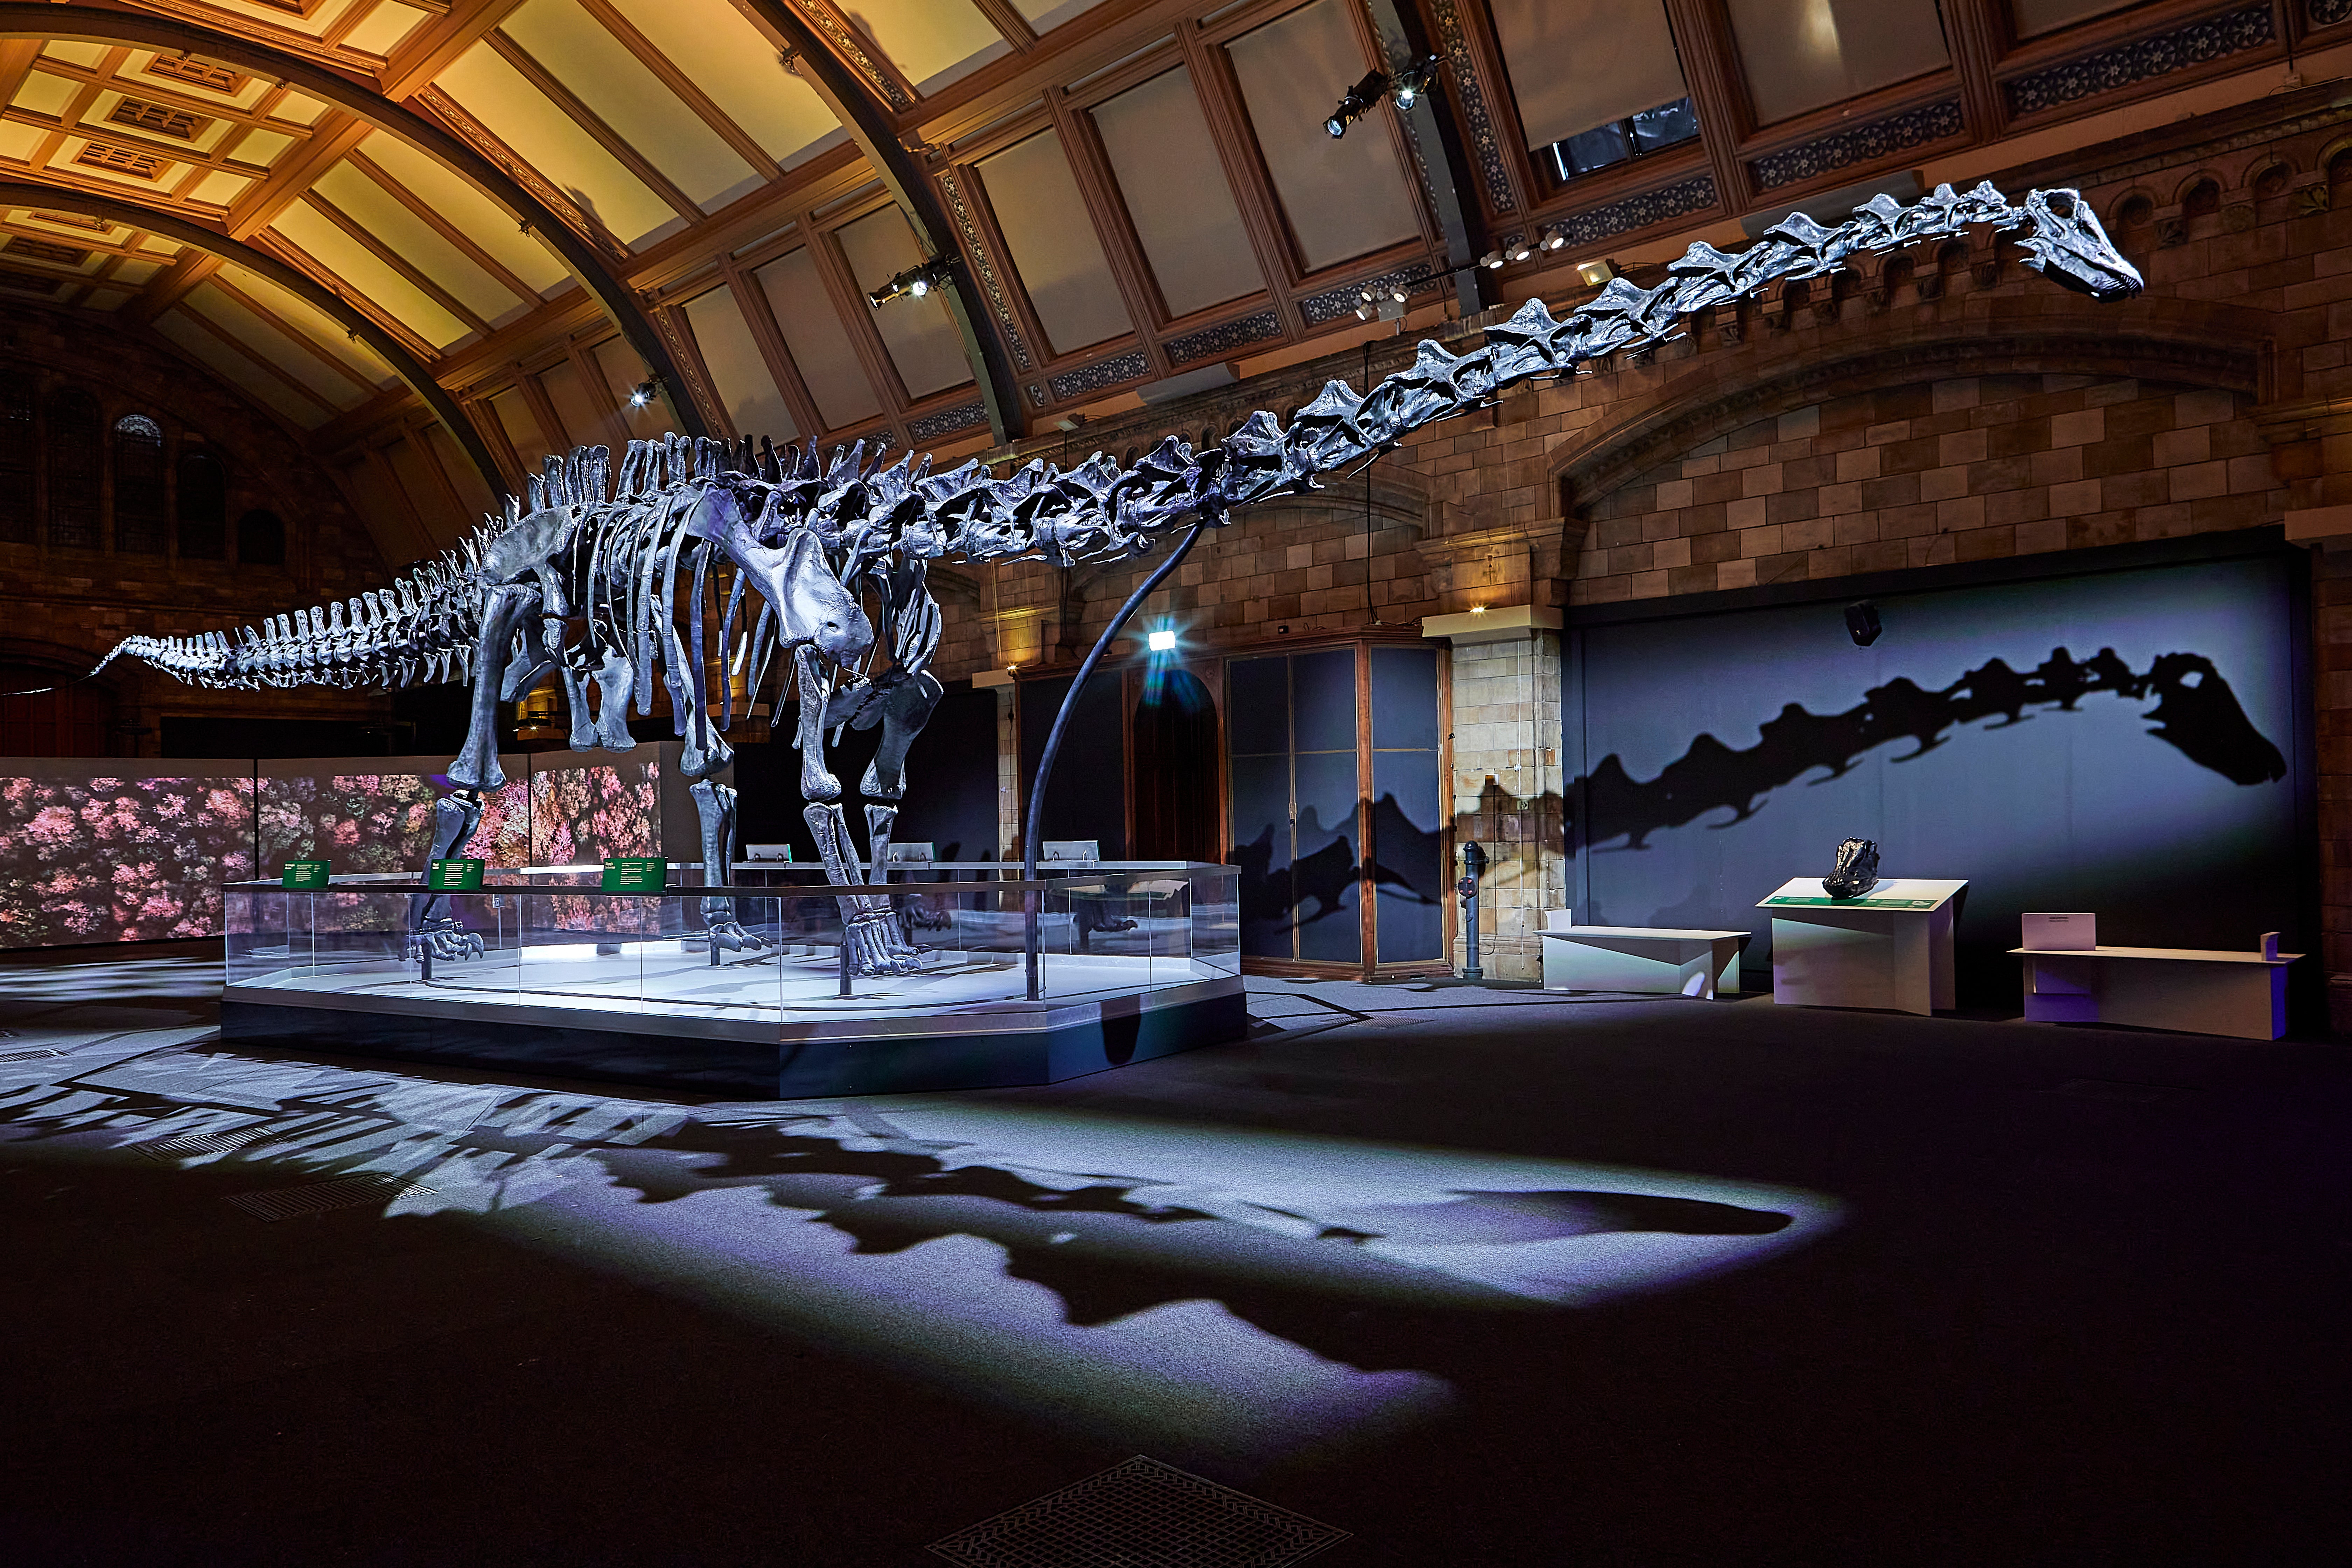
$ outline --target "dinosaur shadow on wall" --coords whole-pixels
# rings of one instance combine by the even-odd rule
[[[1440,832],[1417,826],[1392,794],[1383,794],[1371,808],[1372,848],[1369,868],[1359,861],[1352,820],[1327,826],[1312,805],[1300,812],[1297,839],[1307,842],[1328,837],[1330,842],[1282,866],[1276,866],[1276,828],[1268,825],[1253,842],[1234,846],[1231,861],[1239,868],[1238,889],[1242,921],[1272,936],[1332,918],[1357,919],[1357,906],[1348,898],[1366,877],[1391,897],[1414,905],[1433,906],[1443,900],[1445,871],[1439,854]]]
[[[1864,702],[1841,713],[1821,715],[1792,703],[1760,726],[1758,745],[1736,751],[1704,731],[1652,781],[1634,780],[1613,752],[1571,788],[1570,800],[1583,802],[1584,820],[1569,823],[1571,852],[1622,837],[1626,849],[1645,849],[1652,833],[1685,826],[1711,812],[1726,809],[1732,816],[1709,826],[1727,828],[1758,814],[1769,792],[1824,769],[1815,784],[1843,776],[1878,746],[1908,740],[1914,749],[1891,760],[1909,763],[1946,744],[1954,727],[1997,717],[1996,731],[2027,721],[2037,706],[2072,711],[2084,696],[2109,693],[2129,700],[2155,700],[2147,733],[2173,746],[2189,760],[2243,786],[2284,779],[2287,766],[2279,747],[2258,730],[2210,659],[2190,652],[2158,656],[2146,672],[2134,671],[2110,647],[2080,662],[2061,647],[2032,671],[2018,671],[1996,658],[1936,691],[1901,677],[1865,692]]]

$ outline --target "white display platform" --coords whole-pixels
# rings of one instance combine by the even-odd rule
[[[1953,924],[1967,880],[1886,879],[1860,899],[1832,900],[1824,892],[1818,876],[1793,878],[1757,905],[1773,915],[1773,996],[1777,1004],[1899,1010],[1922,1015],[1956,1006]]]
[[[1047,953],[1042,957],[1044,999],[1029,1003],[1020,953],[934,952],[916,975],[852,979],[850,997],[841,997],[837,950],[830,944],[732,956],[714,967],[699,941],[631,941],[610,953],[591,943],[492,951],[479,957],[437,963],[431,982],[421,980],[415,964],[363,960],[299,964],[226,986],[225,1000],[357,1011],[391,1011],[484,1023],[510,1022],[583,1029],[638,1030],[657,1020],[664,1033],[685,1037],[777,1040],[866,1039],[1051,1027],[1114,1003],[1146,1009],[1242,990],[1239,973],[1190,957]]]
[[[1750,932],[1651,928],[1549,925],[1540,931],[1544,989],[1674,994],[1715,999],[1719,989],[1739,990],[1739,954]]]
[[[2277,1039],[2284,1033],[2286,966],[2304,955],[2284,953],[2268,959],[2259,952],[2104,946],[2084,951],[2011,949],[2023,961],[2025,1016],[2029,1021],[2116,1024],[2261,1040]]]

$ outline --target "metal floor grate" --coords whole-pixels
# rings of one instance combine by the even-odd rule
[[[409,1193],[431,1193],[436,1190],[403,1180],[376,1176],[357,1176],[293,1188],[271,1190],[232,1195],[226,1201],[263,1220],[271,1221],[393,1199]]]
[[[930,1552],[966,1568],[1277,1568],[1301,1561],[1346,1538],[1349,1533],[1141,1456],[932,1543]]]
[[[45,1048],[36,1048],[5,1053],[0,1053],[0,1064],[17,1063],[40,1059],[62,1058],[67,1054],[63,1051]]]
[[[272,1135],[268,1129],[247,1129],[215,1134],[199,1133],[184,1134],[135,1145],[139,1153],[155,1161],[172,1161],[182,1156],[233,1152],[269,1140]]]

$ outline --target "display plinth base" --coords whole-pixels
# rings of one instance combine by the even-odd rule
[[[595,983],[575,964],[560,996],[522,989],[520,967],[493,957],[436,964],[435,982],[371,965],[339,973],[320,965],[224,990],[222,1036],[236,1043],[635,1082],[698,1092],[782,1098],[940,1090],[1048,1083],[1246,1036],[1247,1022],[1242,978],[1192,961],[1049,955],[1045,961],[1045,999],[1034,1005],[1003,994],[1021,984],[1018,965],[948,961],[913,977],[854,980],[852,997],[839,998],[834,961],[817,953],[733,961],[713,969],[697,952],[661,955],[684,973],[671,978],[677,1000],[639,1001],[646,961],[625,950],[595,959],[629,994],[603,999],[580,994]],[[763,997],[775,993],[781,966],[792,992],[782,1007],[729,999],[730,989]]]
[[[1967,881],[1910,879],[1881,880],[1869,893],[1848,900],[1829,898],[1818,878],[1794,878],[1758,905],[1773,915],[1773,992],[1775,1004],[1896,1010],[1923,1016],[1957,1005],[1952,930]]]

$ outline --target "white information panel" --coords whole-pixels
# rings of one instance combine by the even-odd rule
[[[1791,879],[1757,906],[1773,915],[1773,999],[1780,1004],[1896,1010],[1922,1015],[1956,1006],[1952,927],[1968,884],[1964,879],[1885,879],[1863,897],[1840,900],[1827,895],[1818,876]]]

